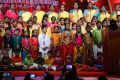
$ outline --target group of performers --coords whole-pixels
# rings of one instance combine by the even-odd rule
[[[54,70],[56,70],[56,66],[58,67],[67,64],[84,64],[90,66],[95,66],[93,65],[98,64],[102,65],[103,56],[102,45],[102,31],[107,28],[108,28],[110,24],[110,20],[114,20],[118,21],[118,25],[120,25],[120,4],[116,4],[115,7],[115,11],[114,11],[110,14],[107,8],[103,5],[100,9],[93,7],[93,3],[89,2],[86,9],[83,12],[82,10],[78,8],[78,3],[74,3],[73,10],[72,8],[69,12],[65,10],[65,5],[62,4],[60,7],[60,11],[58,13],[54,11],[54,6],[52,5],[49,6],[50,11],[46,12],[45,12],[41,10],[41,5],[37,4],[35,9],[32,13],[27,10],[27,5],[23,5],[21,10],[17,11],[15,7],[15,4],[10,4],[10,8],[9,9],[5,11],[4,8],[4,4],[0,2],[0,56],[1,64],[4,65],[8,65],[12,64],[12,66],[24,66],[24,68],[30,68],[37,67],[35,68],[41,67],[41,65],[46,68],[50,68]]]

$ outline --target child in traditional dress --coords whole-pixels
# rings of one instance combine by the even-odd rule
[[[56,70],[56,66],[54,66],[54,57],[53,59],[51,51],[48,51],[47,55],[48,53],[48,56],[45,60],[45,65],[42,66],[46,69],[49,69]]]
[[[13,47],[13,51],[20,50],[21,50],[22,43],[21,40],[21,36],[19,34],[19,29],[15,29],[14,31],[15,35],[13,35],[13,45],[14,43]]]
[[[44,64],[44,58],[42,58],[42,53],[40,51],[37,58],[35,61],[36,64],[38,64],[39,69],[42,69]]]
[[[29,49],[29,36],[27,31],[24,31],[22,39],[22,51],[21,54],[23,62],[26,57],[27,53]]]
[[[56,57],[54,59],[54,65],[56,66],[57,70],[60,70],[62,66],[62,60],[60,51],[59,49],[56,53]]]
[[[12,58],[13,54],[12,52],[13,48],[13,36],[12,38],[11,33],[9,29],[7,27],[5,30],[6,33],[4,37],[4,50],[5,48],[8,52],[10,58]]]
[[[33,30],[32,32],[32,36],[29,40],[29,51],[30,51],[32,56],[34,60],[37,58],[38,54],[39,50],[38,52],[39,48],[38,37],[38,31],[37,30]]]
[[[20,55],[20,51],[18,50],[14,51],[15,55],[13,56],[11,60],[12,61],[12,65],[11,63],[12,67],[17,68],[18,68],[22,69],[23,63],[22,64],[22,59]]]
[[[24,68],[27,69],[38,69],[38,66],[35,62],[34,64],[34,59],[32,57],[31,53],[29,52],[28,51],[27,56],[24,61]]]

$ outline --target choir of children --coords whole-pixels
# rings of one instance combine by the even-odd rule
[[[27,9],[27,5],[23,5],[23,9],[19,10],[18,12],[15,8],[15,4],[11,4],[9,9],[5,12],[5,16],[3,13],[1,7],[0,10],[0,55],[1,65],[6,65],[11,66],[16,68],[17,67],[25,69],[45,69],[60,70],[63,66],[64,65],[68,65],[72,64],[83,65],[91,66],[92,63],[94,67],[94,65],[97,64],[102,64],[102,51],[102,31],[107,28],[109,27],[110,21],[111,19],[115,19],[119,28],[120,24],[120,4],[116,4],[115,8],[116,10],[110,15],[108,10],[107,10],[105,6],[102,6],[100,10],[97,9],[97,10],[93,8],[93,5],[90,1],[88,4],[88,9],[85,9],[83,13],[81,9],[78,9],[78,5],[76,2],[74,5],[74,9],[70,10],[70,13],[66,11],[65,10],[65,5],[62,4],[60,7],[60,12],[57,14],[54,10],[54,6],[52,5],[50,6],[50,10],[51,11],[47,12],[42,11],[40,5],[37,4],[36,8],[33,12],[33,13],[28,11]]]

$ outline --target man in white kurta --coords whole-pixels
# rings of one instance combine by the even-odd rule
[[[39,52],[43,53],[42,54],[42,57],[45,58],[47,57],[47,53],[50,49],[51,40],[49,35],[46,34],[47,30],[47,26],[42,26],[42,33],[38,36],[39,48]]]

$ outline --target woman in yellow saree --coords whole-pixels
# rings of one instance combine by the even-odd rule
[[[65,12],[65,5],[63,3],[60,7],[60,12],[58,14],[58,20],[61,18],[69,18],[69,14],[66,10]]]
[[[78,3],[74,3],[74,9],[72,10],[70,10],[70,21],[73,23],[77,23],[78,20],[82,17],[83,17],[83,14],[81,9],[78,9]]]
[[[37,18],[37,23],[39,23],[39,25],[42,21],[43,17],[45,13],[45,12],[40,10],[41,6],[40,8],[40,5],[37,5],[36,8],[36,12],[35,10],[34,16],[38,17]]]
[[[55,19],[58,19],[58,15],[55,11],[54,13],[54,6],[52,4],[50,7],[50,11],[46,13],[48,16],[48,22],[52,23],[51,22],[51,19],[53,16],[57,18]]]

